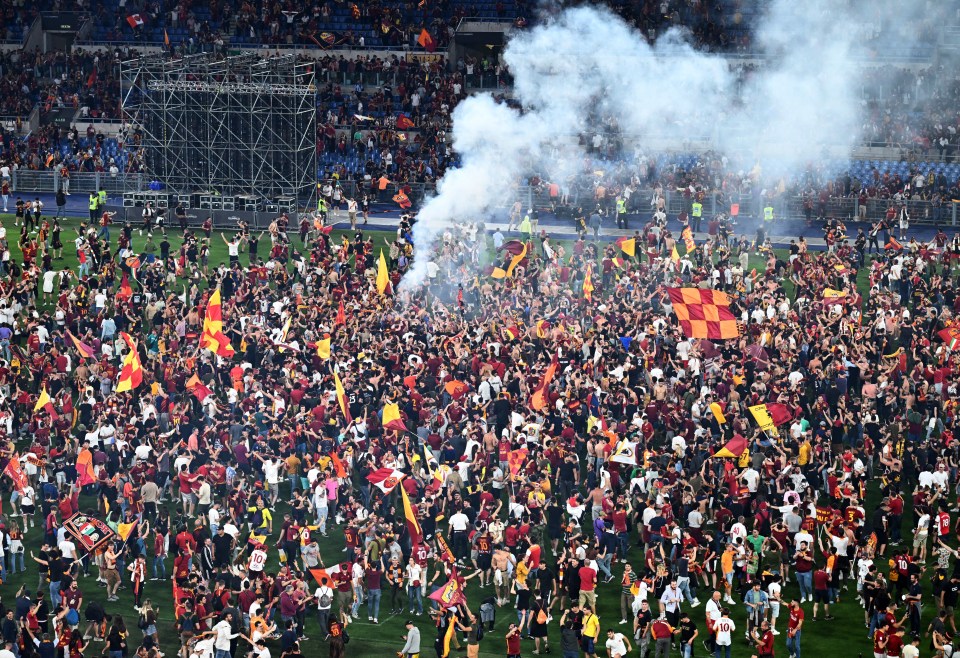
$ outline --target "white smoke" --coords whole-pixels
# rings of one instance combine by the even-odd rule
[[[488,93],[467,98],[454,110],[453,147],[461,156],[462,167],[448,172],[418,214],[414,235],[419,254],[403,285],[418,286],[425,274],[427,247],[452,223],[491,218],[519,179],[538,171],[549,180],[561,180],[585,155],[577,145],[577,135],[601,117],[614,119],[631,145],[646,153],[708,147],[740,161],[789,172],[821,156],[827,144],[847,153],[858,140],[862,111],[856,83],[864,38],[862,4],[851,0],[773,0],[754,29],[754,48],[765,54],[767,62],[743,83],[724,56],[696,51],[682,30],[670,30],[652,45],[616,15],[601,7],[570,8],[513,37],[503,53],[514,79],[513,97],[523,109],[519,111],[496,102]],[[874,16],[885,12],[873,7]]]

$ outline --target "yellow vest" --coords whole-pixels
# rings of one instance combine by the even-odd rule
[[[764,221],[772,221],[773,217],[774,211],[772,206],[767,206],[763,209]]]
[[[98,194],[98,199],[99,203],[101,206],[105,206],[107,202],[107,193],[104,191],[100,191]]]
[[[698,202],[694,202],[692,205],[692,215],[695,217],[702,217],[702,204]]]
[[[89,210],[97,210],[98,204],[98,198],[94,195],[90,195],[89,204]]]

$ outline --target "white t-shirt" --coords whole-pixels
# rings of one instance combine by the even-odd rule
[[[279,463],[271,461],[265,461],[262,466],[263,474],[264,472],[265,479],[268,484],[279,484]]]
[[[454,531],[466,531],[469,522],[469,518],[461,512],[452,515],[449,521],[450,528]]]
[[[605,646],[610,655],[614,655],[625,656],[627,652],[623,635],[619,633],[615,633],[613,637],[606,640]]]
[[[801,546],[801,543],[806,543],[808,548],[812,548],[813,544],[813,537],[808,533],[804,531],[799,531],[801,532],[796,533],[794,537],[795,549],[799,550]]]
[[[76,547],[74,543],[68,539],[64,539],[63,541],[59,542],[58,547],[63,557],[67,559],[74,559],[77,557],[76,552]]]

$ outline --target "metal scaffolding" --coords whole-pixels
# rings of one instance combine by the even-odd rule
[[[225,194],[255,194],[262,197],[285,195],[307,198],[313,191],[317,175],[316,148],[316,88],[313,63],[299,61],[295,55],[262,56],[253,52],[225,57],[204,53],[171,59],[164,55],[147,56],[121,63],[120,73],[124,119],[134,125],[139,136],[147,175],[160,181],[171,193],[214,192]]]

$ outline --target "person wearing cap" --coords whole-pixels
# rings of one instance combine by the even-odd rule
[[[421,638],[420,632],[411,619],[405,622],[406,633],[403,637],[405,644],[397,654],[398,658],[417,658],[420,652]]]

